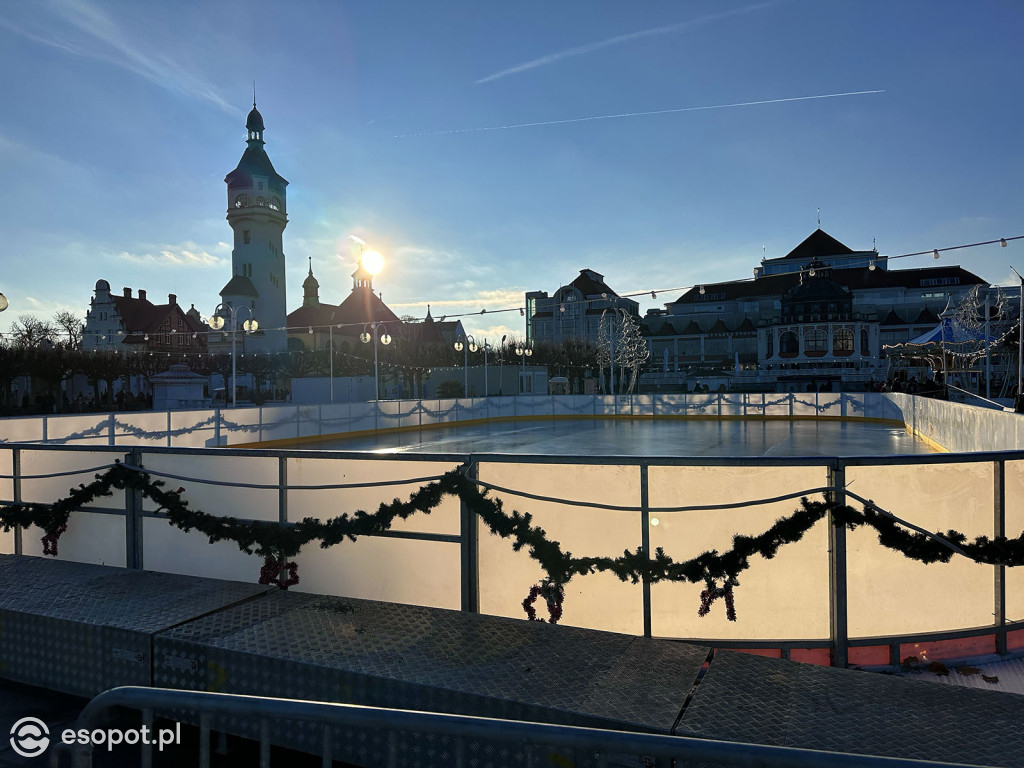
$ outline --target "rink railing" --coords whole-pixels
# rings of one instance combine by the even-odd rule
[[[390,400],[348,403],[294,405],[178,411],[117,412],[106,414],[63,414],[5,419],[0,424],[0,442],[36,442],[67,445],[121,445],[203,447],[303,441],[390,429],[417,429],[473,422],[556,418],[650,418],[654,417],[720,419],[750,418],[785,419],[870,419],[902,422],[901,409],[880,393],[781,393],[775,394],[713,393],[705,394],[604,396],[600,395],[547,395],[429,400]]]
[[[493,492],[507,507],[524,511],[574,555],[619,555],[625,550],[662,548],[677,561],[710,549],[726,550],[735,534],[756,535],[798,506],[795,499],[751,507],[744,502],[828,487],[841,502],[846,488],[928,531],[960,530],[970,536],[1018,535],[1024,528],[1024,451],[861,457],[629,457],[427,454],[190,447],[0,444],[0,502],[52,502],[120,458],[181,489],[191,506],[213,514],[286,522],[372,509],[396,497],[405,498],[427,478],[467,463],[481,481],[511,491]],[[1024,647],[1024,569],[976,564],[956,555],[949,564],[923,565],[882,547],[869,529],[849,531],[822,519],[800,541],[783,547],[772,561],[756,558],[736,589],[737,622],[727,621],[720,603],[704,619],[697,616],[703,584],[624,584],[608,573],[578,577],[568,584],[563,623],[630,634],[686,639],[817,663],[887,665],[913,655],[921,659],[978,657]],[[430,516],[416,515],[387,533],[326,549],[311,544],[298,555],[302,590],[523,618],[522,601],[542,573],[533,560],[490,532],[454,498],[448,498]],[[120,491],[73,514],[60,544],[61,559],[255,582],[261,563],[225,541],[210,545],[204,536],[172,528],[148,502]],[[0,533],[0,552],[41,555],[38,530]],[[665,512],[668,506],[738,504],[731,510]],[[579,502],[631,507],[625,511],[581,506]],[[408,486],[373,486],[383,480],[410,480]],[[350,483],[368,484],[360,488],[319,488]],[[519,494],[558,499],[540,501]]]

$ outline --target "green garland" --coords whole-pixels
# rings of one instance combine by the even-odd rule
[[[782,546],[798,541],[818,522],[831,512],[836,522],[851,529],[867,525],[878,531],[879,544],[923,563],[949,562],[954,552],[931,537],[908,531],[867,503],[861,512],[847,505],[801,499],[799,508],[757,536],[734,535],[731,550],[721,553],[714,549],[677,563],[659,547],[650,558],[641,547],[617,557],[575,557],[533,523],[530,513],[506,512],[500,499],[490,498],[459,468],[414,491],[406,502],[397,499],[380,505],[375,512],[356,511],[325,520],[306,518],[292,525],[211,515],[191,508],[180,496],[184,490],[166,491],[164,482],[118,462],[91,483],[72,490],[69,496],[52,504],[26,503],[0,506],[0,528],[35,525],[43,530],[44,554],[57,555],[57,539],[66,529],[70,513],[99,497],[111,495],[114,489],[139,492],[154,502],[172,524],[184,531],[198,530],[212,543],[230,539],[244,552],[265,558],[259,581],[285,588],[298,582],[297,565],[291,561],[305,545],[317,540],[323,548],[390,530],[396,518],[404,520],[418,512],[429,514],[447,496],[457,496],[497,537],[511,539],[513,551],[526,550],[546,574],[540,586],[532,588],[523,606],[530,618],[535,618],[532,606],[538,595],[546,596],[553,624],[559,618],[564,587],[573,577],[608,571],[623,581],[654,583],[662,581],[705,583],[699,614],[703,616],[718,597],[725,598],[728,619],[735,620],[732,590],[755,554],[771,560]],[[944,537],[976,562],[1009,566],[1024,565],[1024,533],[1016,539],[979,537],[968,543],[966,535],[950,529]]]

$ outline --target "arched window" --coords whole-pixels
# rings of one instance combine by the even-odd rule
[[[237,209],[238,208],[248,207],[250,203],[248,195],[244,194],[240,194],[235,198],[234,205]]]
[[[861,355],[866,356],[870,356],[869,334],[866,328],[861,329],[860,337]]]
[[[266,205],[266,199],[261,196],[256,199],[256,205],[261,207],[265,207]]]
[[[273,210],[277,210],[277,211],[281,210],[281,204],[280,199],[276,197],[272,197],[269,206]]]
[[[779,352],[779,357],[788,358],[796,357],[799,352],[799,339],[795,331],[785,331],[780,335]]]
[[[770,329],[766,335],[766,357],[771,358],[774,354],[774,333]]]
[[[805,331],[804,336],[804,352],[807,357],[820,357],[826,354],[828,350],[828,337],[826,332],[819,328],[812,328]]]
[[[844,328],[839,328],[834,331],[833,338],[833,355],[838,356],[847,356],[853,354],[854,350],[854,338],[853,333],[850,329]]]

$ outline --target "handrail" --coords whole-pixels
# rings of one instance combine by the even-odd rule
[[[208,723],[210,715],[234,718],[229,723],[260,721],[261,764],[263,754],[269,755],[269,732],[265,721],[292,720],[319,724],[328,728],[337,726],[451,736],[460,742],[470,739],[516,743],[528,748],[548,744],[588,751],[603,766],[609,754],[658,757],[767,768],[817,768],[825,764],[837,768],[892,768],[953,767],[952,763],[853,754],[655,734],[558,725],[347,704],[205,692],[129,686],[110,689],[93,698],[82,711],[76,728],[92,729],[100,726],[110,709],[119,706],[151,713],[155,710],[182,710],[200,715],[200,721]],[[201,729],[200,757],[209,760],[209,727]],[[388,749],[387,766],[399,765],[398,749]],[[330,732],[323,738],[325,764],[329,756]],[[76,756],[87,759],[90,753],[83,751]]]
[[[1006,409],[1002,404],[979,395],[947,383],[946,385],[947,389],[951,389],[982,401],[989,404],[993,409],[1006,410]]]

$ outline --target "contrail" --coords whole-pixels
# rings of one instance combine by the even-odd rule
[[[620,35],[604,40],[567,49],[540,57],[500,71],[475,81],[478,85],[556,62],[566,58],[582,55],[604,48],[647,37],[669,34],[736,15],[745,13],[772,5],[774,2],[764,2],[757,4],[743,7],[720,13],[708,15],[687,21]]]
[[[396,134],[393,138],[402,138],[454,134],[472,132],[494,131],[565,124],[592,121],[710,110],[780,103],[884,93],[884,89],[782,98],[716,105],[685,107],[669,109],[612,114],[504,125],[443,130],[406,134]]]

